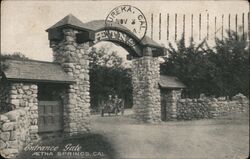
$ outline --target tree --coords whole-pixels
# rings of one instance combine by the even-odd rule
[[[205,41],[204,41],[198,45],[195,45],[193,40],[191,38],[189,46],[186,46],[184,39],[184,37],[181,38],[176,44],[176,48],[170,43],[169,42],[169,47],[167,50],[170,56],[166,57],[165,56],[165,61],[161,66],[161,74],[165,74],[175,76],[182,80],[187,86],[185,93],[189,95],[190,96],[198,96],[198,94],[202,93],[204,90],[209,89],[209,84],[207,83],[207,79],[210,78],[209,75],[206,70],[206,65],[210,64],[209,63],[208,60],[205,55],[204,48]]]
[[[118,53],[114,51],[110,52],[110,48],[106,47],[101,47],[98,49],[94,47],[92,47],[90,53],[89,52],[90,64],[90,68],[93,68],[99,66],[115,68],[124,67],[122,66],[123,60],[123,59],[116,54]]]
[[[170,42],[168,50],[169,56],[165,58],[165,62],[161,66],[161,73],[164,74],[176,76],[184,82],[187,86],[187,89],[183,93],[189,96],[194,97],[198,97],[200,93],[204,93],[208,95],[225,96],[232,96],[238,93],[242,93],[249,96],[249,44],[246,39],[242,35],[238,35],[234,32],[228,33],[228,37],[224,37],[223,39],[215,39],[215,47],[209,47],[205,40],[196,46],[191,38],[189,46],[186,46],[183,38],[175,44],[178,46],[175,49]]]
[[[222,39],[216,39],[215,43],[216,43],[215,47],[209,50],[211,55],[210,60],[215,66],[216,70],[214,70],[214,79],[213,79],[216,84],[218,90],[219,95],[223,95],[232,96],[240,92],[246,95],[249,95],[249,43],[246,38],[241,35],[237,35],[237,33],[232,31],[227,33],[229,37],[225,37],[222,41]]]
[[[117,55],[117,52],[110,52],[110,48],[104,47],[99,48],[101,49],[97,49],[93,46],[89,54],[90,60],[90,89],[91,103],[91,107],[94,109],[98,109],[98,102],[105,100],[108,96],[109,94],[114,95],[116,94],[124,99],[127,105],[131,105],[132,99],[132,91],[131,76],[130,69],[124,67],[123,64],[123,59]]]
[[[23,54],[19,52],[15,52],[12,54],[0,54],[0,60],[4,61],[4,60],[8,59],[21,60],[26,60],[30,59]]]

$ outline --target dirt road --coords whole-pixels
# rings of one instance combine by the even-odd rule
[[[247,158],[249,151],[249,129],[248,116],[236,115],[218,119],[205,120],[187,121],[165,122],[156,125],[140,124],[136,124],[136,122],[128,116],[122,116],[100,117],[98,114],[93,117],[92,131],[99,133],[104,134],[112,144],[114,144],[116,150],[120,158],[130,158],[175,159],[242,159]]]

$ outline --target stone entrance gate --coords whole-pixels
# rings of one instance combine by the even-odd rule
[[[89,69],[89,47],[90,47],[101,41],[109,41],[119,45],[128,51],[129,54],[128,59],[132,59],[133,107],[136,119],[141,122],[148,123],[152,123],[160,121],[162,116],[162,120],[175,119],[181,119],[204,118],[213,117],[224,113],[229,110],[239,110],[243,112],[247,110],[249,102],[246,97],[236,96],[236,101],[217,101],[217,99],[208,100],[207,98],[193,99],[183,99],[179,100],[181,91],[185,86],[180,83],[175,77],[160,76],[160,69],[157,57],[164,55],[164,48],[146,36],[142,39],[138,39],[133,33],[119,26],[106,28],[104,20],[94,21],[83,23],[72,15],[68,15],[47,30],[49,36],[50,46],[53,51],[54,62],[49,62],[30,60],[17,60],[9,59],[3,61],[5,68],[0,70],[0,147],[1,153],[13,158],[24,146],[31,142],[39,140],[47,135],[51,136],[66,135],[72,135],[82,133],[89,131],[90,118]],[[161,113],[161,97],[159,85],[162,89],[163,102]],[[107,32],[112,34],[108,37]]]
[[[157,57],[164,54],[164,48],[146,36],[142,39],[138,39],[133,33],[123,27],[116,26],[114,27],[105,28],[105,20],[92,21],[87,23],[83,23],[77,18],[70,14],[58,22],[47,30],[48,34],[49,34],[50,46],[53,50],[54,62],[60,63],[66,72],[76,80],[75,84],[70,85],[68,102],[64,106],[65,112],[69,112],[65,117],[68,122],[66,122],[69,130],[76,129],[82,129],[81,125],[83,125],[85,120],[87,122],[89,114],[90,99],[89,90],[89,68],[88,48],[101,41],[109,41],[118,44],[129,52],[128,58],[132,60],[132,65],[133,74],[132,72],[133,94],[133,107],[137,120],[144,122],[155,122],[160,120],[160,92],[158,84],[160,77],[160,72],[159,63]],[[112,34],[107,35],[107,32]]]

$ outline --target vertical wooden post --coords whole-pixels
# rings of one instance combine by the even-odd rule
[[[242,35],[243,41],[245,39],[245,35],[244,30],[245,32],[244,28],[244,24],[245,26],[244,21],[244,12],[242,15]]]
[[[236,37],[236,41],[238,38],[238,15],[236,13],[235,18],[235,27]]]
[[[167,15],[167,40],[169,40],[169,12]]]
[[[161,13],[159,13],[159,40],[161,40]]]
[[[199,15],[199,40],[201,40],[201,12]]]
[[[153,12],[151,15],[151,39],[153,39]]]
[[[217,30],[217,26],[216,25],[217,21],[217,17],[215,15],[215,30],[214,35],[216,40],[217,35],[216,37]]]
[[[177,12],[175,15],[175,40],[177,40]]]
[[[185,13],[183,16],[183,37],[185,41]]]
[[[209,40],[209,14],[207,12],[207,40]]]
[[[250,40],[250,12],[248,12],[248,40]]]
[[[191,16],[191,38],[193,41],[193,13]]]
[[[229,38],[231,35],[231,27],[230,29],[231,23],[230,25],[231,17],[229,13],[228,20],[228,26],[229,30],[228,28],[229,32]]]
[[[223,36],[224,28],[224,14],[222,14],[222,27],[221,25],[222,29],[221,34],[222,32],[221,37],[223,41],[223,38],[224,34]]]

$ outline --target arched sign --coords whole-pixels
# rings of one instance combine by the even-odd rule
[[[100,30],[94,33],[94,37],[92,43],[95,44],[102,41],[108,41],[119,44],[121,46],[131,54],[138,57],[142,56],[142,49],[140,45],[136,45],[138,44],[138,39],[137,39],[133,37],[129,34],[123,31],[122,31],[115,29],[102,29],[104,30]]]
[[[113,29],[109,30],[105,30],[99,31],[95,33],[95,40],[92,42],[97,43],[101,41],[115,41],[120,43],[124,43],[124,44],[129,46],[132,47],[136,44],[136,43],[135,39],[131,37],[127,34],[123,32],[116,30],[112,30]]]

